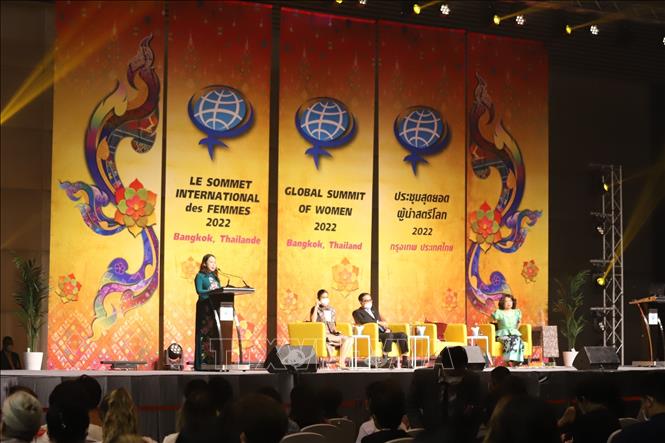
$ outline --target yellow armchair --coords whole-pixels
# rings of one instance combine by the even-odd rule
[[[525,349],[524,353],[525,357],[530,358],[533,354],[532,331],[532,324],[522,324],[519,326],[519,330],[522,336],[522,339],[524,343]]]
[[[479,325],[480,336],[481,335],[487,336],[489,342],[488,346],[492,357],[497,357],[502,355],[502,344],[496,340],[496,329],[495,324],[489,323]],[[482,345],[482,343],[479,344]]]
[[[446,327],[444,334],[444,341],[435,340],[436,344],[435,355],[438,355],[445,347],[460,346],[467,346],[467,328],[466,324],[460,323],[449,323]]]
[[[325,324],[318,322],[297,322],[288,324],[289,342],[291,345],[298,346],[312,346],[318,358],[331,357],[328,354],[326,343]]]
[[[490,353],[492,357],[497,357],[503,354],[503,348],[501,343],[496,340],[496,328],[494,324],[489,323],[479,325],[480,329],[480,335],[488,336]],[[530,358],[532,355],[532,324],[521,324],[519,328],[525,347],[525,357]]]
[[[437,356],[445,346],[466,346],[467,329],[465,324],[452,323],[447,325],[444,334],[444,341],[438,340],[438,329],[436,324],[432,323],[424,323],[420,322],[413,325],[413,331],[415,335],[417,326],[424,326],[425,330],[424,334],[430,338],[429,343],[428,357]],[[422,341],[416,341],[416,347],[415,351],[417,357],[424,357],[426,352],[425,345]]]
[[[361,339],[357,340],[357,346],[358,358],[377,357],[383,357],[382,345],[379,339],[379,329],[377,323],[368,323],[363,325],[363,329],[360,335],[369,335],[370,349],[367,348],[367,339]],[[393,332],[402,332],[406,333],[408,338],[409,326],[407,323],[389,323],[388,326]],[[399,349],[394,342],[392,348],[388,356],[395,357],[399,357]]]

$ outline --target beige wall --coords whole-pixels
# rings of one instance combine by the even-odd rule
[[[21,354],[26,348],[26,334],[16,321],[13,294],[16,285],[17,273],[12,260],[13,253],[29,258],[37,258],[48,273],[49,244],[52,113],[52,87],[48,89],[1,127],[0,157],[1,185],[0,237],[1,249],[0,278],[0,334],[13,336],[16,350]],[[2,110],[24,81],[52,47],[54,39],[54,4],[45,2],[26,2],[11,1],[0,3],[1,13],[1,100]],[[46,351],[46,326],[38,350]],[[52,66],[47,66],[49,76],[52,72]]]

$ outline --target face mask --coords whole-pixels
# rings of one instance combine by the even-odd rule
[[[329,299],[325,298],[326,299],[321,299],[320,303],[321,303],[322,306],[328,306],[329,304]]]
[[[366,303],[362,306],[366,309],[371,309],[373,305],[372,301],[367,303]]]

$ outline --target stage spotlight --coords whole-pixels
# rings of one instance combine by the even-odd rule
[[[494,24],[498,26],[499,25],[501,21],[501,17],[497,14],[494,14],[492,20]]]
[[[182,370],[184,366],[183,363],[183,352],[182,346],[174,342],[167,348],[166,353],[166,360],[165,362],[167,369],[174,370]]]
[[[602,276],[597,277],[596,282],[599,286],[604,287],[606,283],[604,276],[600,275]]]
[[[596,228],[597,232],[601,235],[604,235],[605,231],[603,226],[601,225],[600,225],[596,226]]]
[[[421,7],[418,3],[414,3],[413,6],[413,12],[417,15],[421,13]]]
[[[522,15],[517,15],[515,19],[517,24],[521,26],[525,24],[525,17]]]
[[[604,175],[602,178],[602,187],[605,192],[608,192],[609,190],[609,185],[606,181]]]
[[[342,4],[343,2],[343,0],[336,0],[334,1],[338,4]]]
[[[570,25],[566,25],[565,27],[565,31],[568,35],[572,34],[573,30],[573,29]]]
[[[593,25],[589,27],[591,34],[596,35],[598,35],[599,34],[599,30],[598,26],[594,25]]]
[[[450,8],[447,3],[446,5],[445,3],[441,5],[440,10],[441,14],[444,15],[449,15],[450,13]]]
[[[367,4],[367,0],[358,0],[359,4],[363,6]]]

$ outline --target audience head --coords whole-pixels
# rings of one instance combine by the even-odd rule
[[[6,393],[7,398],[17,392],[24,392],[32,396],[37,399],[39,399],[37,395],[34,391],[27,387],[19,385],[12,385],[7,388]]]
[[[208,390],[209,385],[205,380],[196,378],[187,382],[184,389],[184,397],[186,398],[193,392],[200,390]]]
[[[645,377],[643,384],[641,400],[642,400],[642,409],[646,417],[650,418],[657,414],[665,413],[665,376],[661,373],[651,373]]]
[[[340,417],[339,411],[343,398],[342,392],[337,388],[333,386],[325,386],[320,389],[318,394],[321,404],[324,418],[328,419]]]
[[[55,387],[49,396],[48,402],[49,404],[49,408],[55,405],[59,405],[70,406],[78,408],[83,408],[87,411],[92,401],[89,397],[89,393],[85,388],[83,384],[79,382],[77,378],[73,380],[66,380]]]
[[[75,404],[73,402],[51,403],[50,401],[46,417],[49,440],[54,443],[81,443],[85,442],[88,430],[89,422],[89,417],[88,412],[84,406]]]
[[[551,443],[559,443],[560,437],[554,413],[546,403],[538,399],[527,396],[504,397],[500,400],[491,418],[489,428],[484,443],[530,443],[534,442]]]
[[[505,378],[498,388],[498,393],[499,391],[501,397],[508,396],[523,396],[528,394],[527,389],[527,385],[525,379],[511,374]]]
[[[102,391],[101,386],[97,380],[89,376],[84,374],[77,379],[76,380],[82,387],[85,391],[87,395],[87,402],[86,406],[88,410],[93,410],[97,408],[101,400],[102,396]]]
[[[517,308],[517,302],[516,298],[512,295],[508,294],[503,294],[501,298],[498,303],[498,307],[502,310],[506,309]]]
[[[145,443],[145,441],[142,436],[135,434],[125,434],[117,438],[116,443]]]
[[[186,398],[180,414],[178,443],[192,443],[212,441],[215,432],[217,411],[215,405],[212,394],[209,390],[203,390],[199,389],[194,391]]]
[[[575,395],[578,407],[583,414],[600,407],[615,408],[619,399],[619,395],[618,390],[613,382],[609,377],[602,374],[592,374],[581,379],[575,389]]]
[[[264,395],[271,398],[276,401],[279,405],[283,404],[283,400],[281,394],[274,387],[270,386],[264,386],[260,388],[255,392],[258,394]]]
[[[217,413],[221,415],[233,400],[233,388],[228,380],[224,377],[211,377],[208,383],[209,389],[212,396],[212,400]]]
[[[3,437],[13,438],[31,442],[40,426],[42,410],[41,404],[34,396],[22,391],[18,391],[7,397],[3,403],[2,408],[2,413],[1,432]]]
[[[406,403],[404,393],[399,385],[393,380],[385,380],[373,390],[369,406],[377,428],[380,429],[386,428],[391,429],[397,429],[401,422],[402,418],[405,413]]]
[[[240,399],[234,407],[236,420],[235,421],[239,431],[241,443],[278,443],[287,432],[288,423],[288,419],[282,407],[273,399],[267,396],[260,394],[251,394]]]
[[[506,378],[510,376],[510,371],[507,367],[503,366],[497,366],[491,371],[490,376],[490,384],[489,386],[491,391],[496,391],[500,386]]]
[[[324,422],[320,402],[315,390],[306,384],[302,383],[294,386],[290,393],[291,409],[290,413],[291,419],[297,423],[300,428],[311,425]]]
[[[102,425],[104,438],[102,443],[115,443],[118,437],[125,434],[136,434],[138,431],[137,415],[134,404],[128,392],[123,387],[112,391],[104,397],[100,405],[100,412],[102,416],[103,423]]]

